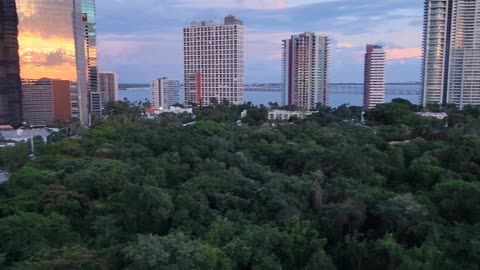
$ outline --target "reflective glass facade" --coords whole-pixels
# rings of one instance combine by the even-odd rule
[[[98,91],[98,75],[97,52],[97,48],[96,25],[95,0],[82,0],[82,9],[85,31],[85,47],[87,63],[88,68],[87,72],[90,91]]]
[[[15,0],[0,0],[0,125],[9,125],[16,126],[20,125],[22,121],[21,108],[21,92],[20,73],[18,49],[18,42],[17,38],[18,34],[18,27],[17,29],[18,20],[16,11]]]
[[[99,80],[97,59],[96,28],[96,21],[95,0],[81,0],[83,19],[84,23],[85,47],[87,67],[88,88],[89,92],[95,92],[99,91],[99,87],[98,80]],[[92,98],[93,97],[99,97],[100,95],[90,93],[90,111],[92,115],[97,117],[101,117],[103,108],[100,106],[94,106],[94,103],[103,104]]]
[[[88,98],[87,69],[85,53],[85,25],[80,0],[64,0],[60,1],[44,0],[17,0],[17,9],[19,20],[19,47],[21,76],[23,80],[35,80],[46,78],[70,81],[77,92],[74,104],[78,104],[78,108],[72,108],[72,113],[77,115],[84,124],[88,123]]]

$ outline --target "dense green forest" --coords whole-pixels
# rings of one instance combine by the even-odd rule
[[[450,106],[448,121],[425,118],[415,114],[416,107],[404,100],[396,100],[365,113],[366,125],[359,124],[361,108],[342,106],[334,110],[325,108],[304,120],[295,119],[272,126],[268,121],[265,107],[217,105],[196,110],[196,124],[183,125],[192,121],[192,116],[165,114],[154,120],[141,119],[142,109],[123,102],[110,104],[110,119],[98,123],[79,140],[56,135],[53,144],[37,146],[36,159],[28,159],[28,145],[0,150],[0,165],[11,172],[11,180],[0,186],[0,269],[43,269],[47,270],[114,269],[142,270],[171,269],[323,269],[327,270],[340,269],[453,269],[472,270],[480,267],[480,109],[470,107],[460,112]],[[250,112],[241,125],[235,123],[244,108]]]

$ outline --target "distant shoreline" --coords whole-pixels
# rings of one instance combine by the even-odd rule
[[[119,90],[132,90],[132,88],[148,88],[151,86],[148,84],[119,84]],[[245,87],[269,87],[280,86],[283,84],[279,83],[247,83],[249,84],[245,84]],[[421,85],[421,82],[392,82],[390,83],[386,83],[386,85]],[[363,83],[330,83],[328,84],[333,86],[338,85],[342,85],[349,86],[347,85],[356,86],[363,86]],[[262,91],[258,89],[253,90],[251,89],[247,90],[247,89],[244,91]],[[263,90],[266,91],[272,91],[270,90]]]

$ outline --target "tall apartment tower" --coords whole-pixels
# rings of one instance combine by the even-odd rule
[[[100,92],[102,97],[101,98],[104,104],[117,101],[119,98],[118,78],[116,74],[112,72],[103,72],[99,73],[99,82]]]
[[[424,14],[423,54],[422,81],[423,85],[422,104],[425,106],[429,104],[454,104],[461,108],[467,105],[480,105],[480,1],[476,0],[425,0]]]
[[[88,90],[90,94],[90,111],[91,115],[98,118],[102,116],[103,112],[103,107],[102,96],[99,90],[98,80],[99,80],[98,70],[97,51],[96,17],[96,11],[95,0],[81,0],[82,15],[82,19],[84,23],[85,49],[85,54],[87,66],[87,70]]]
[[[152,104],[152,108],[157,109],[167,109],[172,106],[179,102],[180,83],[176,80],[170,80],[167,78],[163,78],[159,79],[152,80],[151,89],[152,99],[151,97]]]
[[[184,57],[185,91],[185,104],[210,105],[212,98],[221,102],[227,99],[230,103],[237,104],[243,104],[244,98],[244,29],[243,22],[239,19],[231,15],[224,18],[224,25],[218,25],[211,21],[193,22],[190,27],[184,29]]]
[[[291,38],[283,41],[283,65],[282,69],[283,73],[283,96],[282,101],[284,105],[294,105],[309,110],[314,109],[317,104],[328,105],[328,85],[329,49],[329,37],[325,36],[321,36],[310,32],[291,36]]]
[[[382,46],[368,44],[366,48],[365,61],[364,84],[364,110],[375,108],[379,104],[383,104],[385,101],[385,66],[386,56],[385,51]]]
[[[89,94],[88,71],[85,35],[85,17],[82,11],[82,0],[65,0],[61,1],[43,0],[16,0],[19,21],[18,30],[21,78],[29,85],[31,81],[43,81],[47,78],[53,80],[70,81],[70,90],[72,97],[72,116],[77,117],[85,125],[89,125]]]
[[[22,121],[21,98],[21,85],[19,59],[18,48],[18,19],[15,0],[0,0],[0,125],[10,125],[15,127],[21,125]]]

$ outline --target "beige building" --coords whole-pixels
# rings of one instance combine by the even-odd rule
[[[184,44],[185,104],[193,103],[200,105],[210,105],[212,98],[220,101],[227,100],[231,103],[236,104],[243,104],[244,100],[244,29],[243,22],[237,18],[231,15],[224,18],[224,23],[218,26],[215,22],[209,21],[195,22],[183,30]]]

